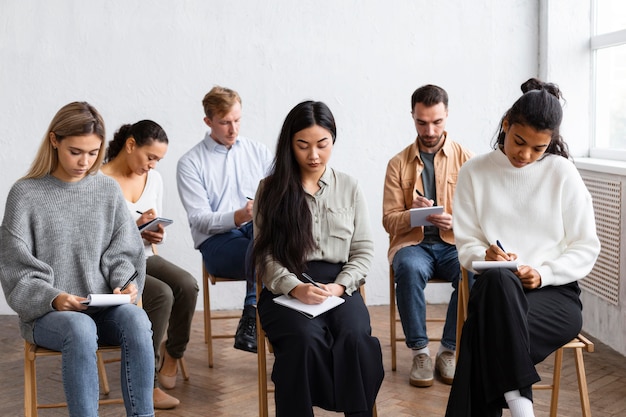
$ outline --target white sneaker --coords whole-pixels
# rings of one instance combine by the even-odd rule
[[[452,385],[455,373],[456,362],[455,361],[455,354],[449,351],[445,351],[436,355],[436,369],[440,376],[443,382],[449,385]]]
[[[428,354],[423,353],[417,355],[413,357],[413,362],[410,374],[410,384],[417,387],[428,387],[433,385],[434,378],[433,373],[433,367],[432,360]]]

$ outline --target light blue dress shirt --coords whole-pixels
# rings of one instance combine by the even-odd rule
[[[245,206],[248,197],[254,197],[259,183],[269,172],[273,157],[265,145],[240,136],[229,149],[212,139],[208,131],[203,140],[191,149],[179,159],[177,169],[177,183],[180,199],[186,211],[195,249],[211,236],[229,231],[237,227],[234,220],[235,211]]]

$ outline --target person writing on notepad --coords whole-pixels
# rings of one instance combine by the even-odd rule
[[[334,118],[329,108],[322,102],[305,101],[294,107],[287,116],[279,136],[272,173],[260,183],[254,208],[254,265],[264,284],[258,303],[260,321],[274,349],[275,361],[272,376],[275,386],[276,417],[313,416],[312,406],[344,412],[346,416],[370,416],[384,375],[380,342],[371,335],[369,314],[358,288],[363,285],[373,257],[373,246],[365,198],[356,180],[327,166],[336,139],[336,128]],[[345,302],[318,316],[310,319],[296,311],[273,302],[273,298],[287,294],[307,304],[320,304],[332,295],[343,298]],[[309,275],[315,284],[308,281],[304,275]]]
[[[415,90],[411,98],[411,115],[417,134],[414,141],[389,161],[385,178],[383,200],[383,225],[390,238],[388,258],[394,273],[398,309],[407,347],[411,350],[413,356],[409,379],[411,386],[426,387],[433,385],[435,368],[444,383],[451,384],[455,372],[457,287],[460,276],[460,271],[452,226],[453,220],[452,201],[459,169],[473,154],[450,138],[445,129],[448,116],[448,94],[443,88],[433,85],[425,85]],[[440,345],[433,366],[426,327],[426,302],[424,292],[428,281],[435,278],[451,281],[454,290],[451,295]],[[410,209],[435,206],[443,206],[444,213],[427,216],[430,225],[411,227]]]
[[[105,143],[105,127],[101,116],[94,107],[84,102],[73,102],[62,107],[53,118],[27,175],[15,183],[8,195],[0,235],[0,279],[9,306],[19,314],[22,337],[32,343],[62,353],[62,379],[70,416],[98,416],[99,384],[96,352],[98,344],[122,346],[121,380],[126,416],[154,416],[152,397],[153,357],[150,322],[144,310],[130,303],[104,308],[92,308],[82,304],[88,294],[123,293],[131,295],[131,303],[136,303],[144,287],[145,263],[140,236],[125,204],[123,196],[114,180],[98,172],[104,155]],[[124,285],[136,272],[136,276],[122,292]]]
[[[504,115],[492,151],[468,161],[460,170],[454,203],[455,211],[454,227],[460,262],[468,270],[474,261],[519,261],[519,268],[492,268],[480,272],[471,291],[467,319],[463,327],[457,370],[448,403],[446,417],[475,416],[485,417],[502,416],[502,408],[509,407],[512,417],[534,417],[531,386],[540,380],[534,366],[578,334],[582,326],[582,309],[577,281],[590,273],[599,253],[600,243],[596,233],[592,199],[569,155],[568,149],[559,132],[562,117],[561,92],[556,85],[529,78],[522,86],[523,94]]]
[[[146,258],[146,279],[142,303],[152,323],[155,356],[154,405],[156,409],[170,409],[179,405],[179,400],[163,391],[158,385],[157,380],[163,388],[172,389],[176,383],[178,359],[183,357],[190,337],[191,325],[199,289],[196,279],[188,272],[153,252],[152,245],[162,243],[165,236],[164,226],[159,224],[156,230],[141,230]],[[121,126],[108,146],[105,165],[101,168],[103,173],[112,177],[119,183],[125,198],[127,207],[139,227],[155,218],[162,211],[163,185],[161,176],[154,168],[167,152],[169,140],[161,126],[152,120],[142,120],[136,123]],[[167,329],[167,341],[163,339]]]

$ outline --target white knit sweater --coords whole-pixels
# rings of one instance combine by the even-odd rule
[[[542,286],[566,284],[585,277],[593,267],[600,250],[600,243],[596,233],[592,199],[573,163],[563,157],[550,154],[535,162],[522,168],[512,166],[505,154],[498,149],[489,153],[475,157],[464,164],[459,174],[454,201],[454,231],[461,265],[469,269],[473,260],[484,260],[486,249],[498,239],[508,252],[516,253],[521,264],[532,266],[541,274]]]

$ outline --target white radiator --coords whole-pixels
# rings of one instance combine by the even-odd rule
[[[583,171],[581,175],[592,197],[596,221],[597,233],[601,242],[601,251],[598,259],[591,273],[579,282],[581,287],[614,305],[618,305],[619,297],[621,238],[621,222],[622,182],[619,177],[602,175]]]

